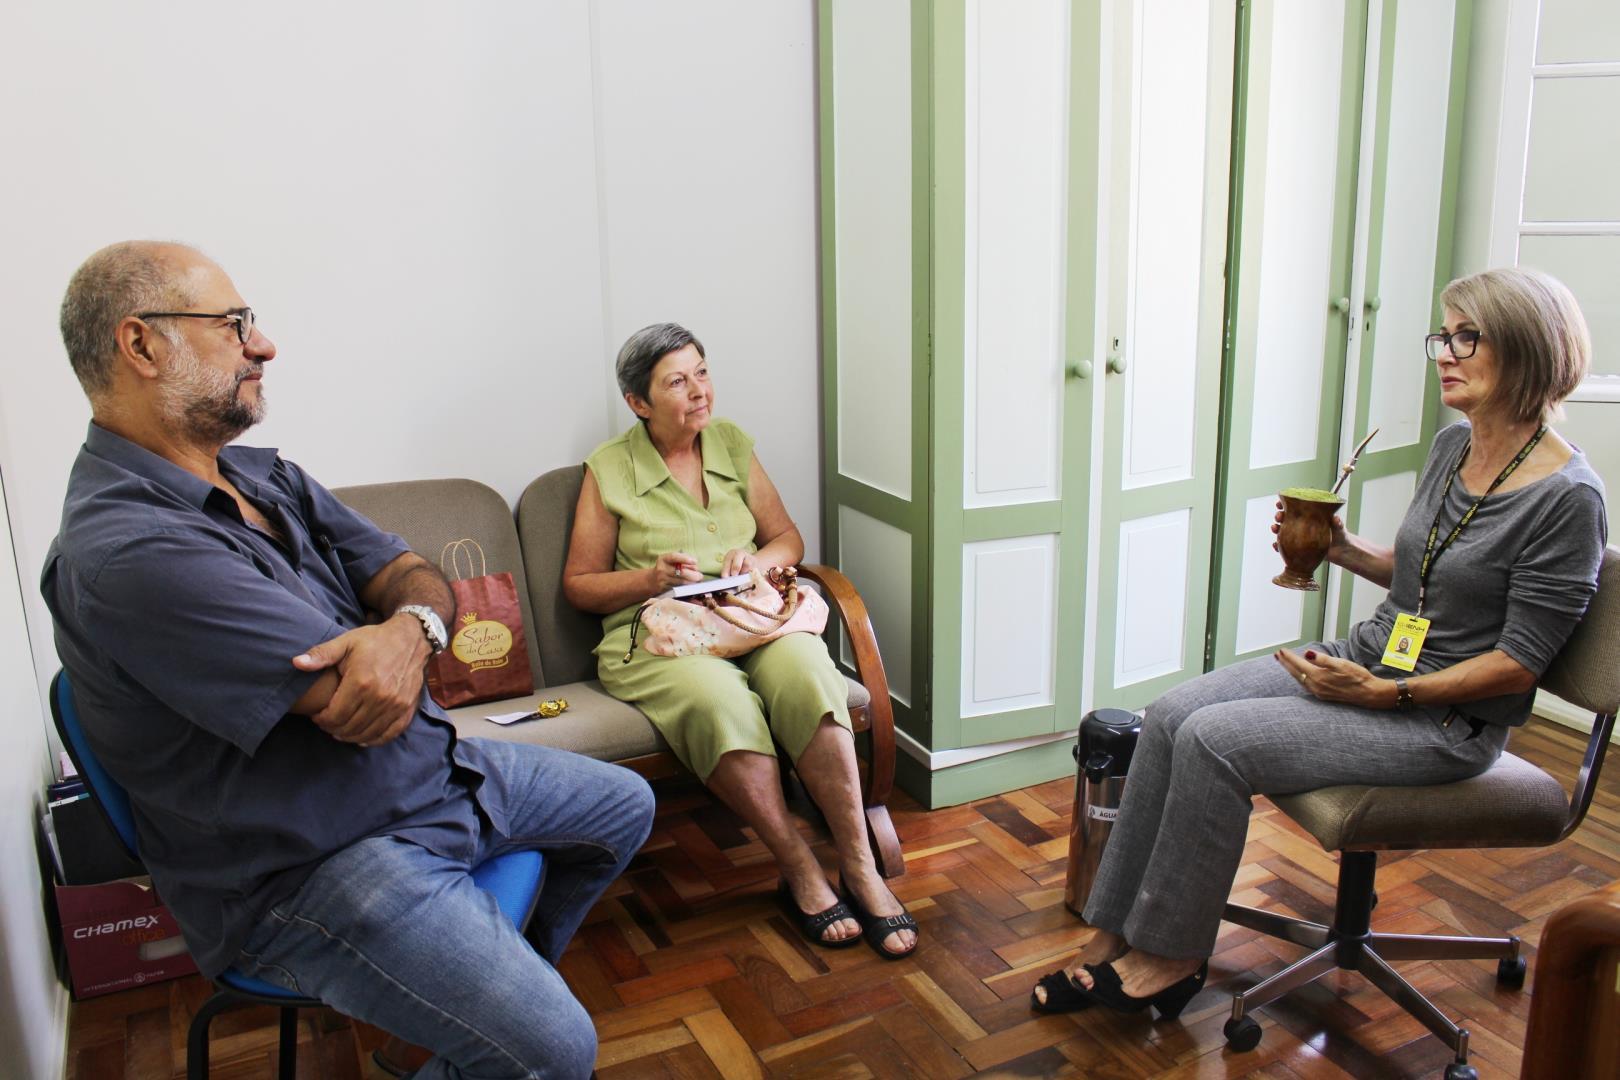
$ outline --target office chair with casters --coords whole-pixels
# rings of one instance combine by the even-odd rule
[[[1262,1030],[1249,1013],[1335,969],[1358,971],[1453,1050],[1454,1059],[1445,1072],[1446,1080],[1474,1080],[1478,1072],[1467,1063],[1469,1032],[1453,1022],[1389,965],[1391,961],[1497,959],[1497,983],[1512,989],[1523,988],[1526,968],[1518,937],[1475,937],[1378,933],[1371,929],[1377,851],[1548,846],[1566,838],[1581,824],[1591,803],[1620,702],[1620,549],[1606,549],[1596,592],[1581,623],[1541,679],[1540,687],[1594,714],[1593,729],[1572,795],[1567,797],[1557,780],[1507,751],[1483,774],[1454,783],[1413,787],[1348,785],[1272,798],[1276,806],[1312,834],[1327,849],[1341,852],[1334,924],[1330,926],[1228,903],[1224,919],[1313,950],[1303,958],[1235,997],[1224,1031],[1229,1048],[1246,1052],[1259,1044]]]
[[[205,1080],[209,1071],[209,1029],[212,1019],[221,1012],[259,1004],[279,1008],[279,1075],[282,1080],[293,1080],[296,1070],[297,1010],[324,1006],[319,999],[296,993],[230,969],[215,978],[216,991],[196,1013],[187,1036],[187,1073],[189,1080]],[[138,857],[136,832],[128,794],[102,767],[85,738],[66,671],[59,671],[51,683],[50,700],[53,719],[63,744],[92,797],[121,843],[132,856]],[[530,918],[543,881],[544,861],[540,851],[531,849],[497,855],[472,870],[473,882],[494,896],[501,910],[521,932]]]

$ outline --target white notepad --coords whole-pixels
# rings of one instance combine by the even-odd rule
[[[751,586],[751,574],[744,573],[727,577],[705,580],[675,587],[662,595],[670,598],[685,599],[709,594],[742,591]]]

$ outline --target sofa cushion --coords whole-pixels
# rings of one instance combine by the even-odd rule
[[[484,737],[547,746],[579,753],[599,760],[615,761],[668,750],[668,744],[639,710],[608,695],[596,679],[546,688],[526,696],[447,710],[460,738]],[[487,720],[487,716],[534,710],[540,701],[559,697],[570,703],[567,711],[555,718],[530,720],[508,725],[499,725]],[[846,677],[849,690],[848,708],[853,712],[866,707],[871,698],[863,685]]]
[[[526,569],[529,607],[534,612],[541,662],[549,680],[560,682],[587,681],[595,677],[596,663],[593,651],[602,638],[602,616],[584,613],[573,607],[562,594],[562,575],[584,472],[583,465],[573,465],[547,472],[529,484],[518,501],[516,528]]]
[[[444,546],[451,541],[470,536],[481,545],[489,573],[510,572],[514,578],[525,627],[526,645],[533,677],[537,685],[555,677],[542,664],[524,562],[512,513],[504,498],[492,488],[468,479],[435,479],[352,486],[334,489],[333,495],[383,529],[400,535],[415,552],[436,565]]]
[[[599,760],[614,761],[668,750],[668,745],[638,710],[608,695],[596,680],[553,686],[527,696],[447,710],[461,738],[483,737],[547,746],[579,753]],[[541,700],[560,697],[568,701],[569,709],[556,718],[530,720],[508,725],[496,725],[485,717],[519,711],[532,711]]]

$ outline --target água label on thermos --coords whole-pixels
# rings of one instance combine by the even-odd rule
[[[1088,816],[1093,819],[1103,821],[1112,822],[1118,819],[1119,809],[1099,806],[1090,806],[1088,809]]]

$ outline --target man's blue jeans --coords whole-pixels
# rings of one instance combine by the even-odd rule
[[[485,825],[469,862],[449,861],[413,843],[389,837],[366,839],[327,858],[292,897],[274,906],[251,936],[237,966],[243,972],[318,998],[342,1014],[372,1023],[438,1055],[414,1075],[421,1079],[587,1077],[595,1064],[596,1042],[593,1025],[554,967],[588,910],[639,849],[650,828],[655,801],[645,781],[627,769],[553,749],[491,741],[484,750],[501,774],[512,835],[504,837]],[[546,854],[544,884],[525,941],[489,895],[471,883],[470,867],[506,850],[533,847]]]

